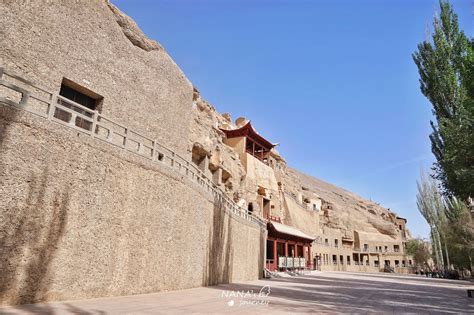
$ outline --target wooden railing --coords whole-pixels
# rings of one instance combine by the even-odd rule
[[[97,111],[88,108],[28,81],[19,76],[10,73],[0,66],[0,102],[42,117],[50,121],[63,125],[120,148],[166,166],[178,173],[185,176],[206,190],[214,198],[214,202],[222,205],[224,211],[235,217],[241,218],[263,229],[267,228],[264,220],[249,213],[234,202],[209,178],[193,163],[154,140],[130,129],[125,126],[106,117]]]

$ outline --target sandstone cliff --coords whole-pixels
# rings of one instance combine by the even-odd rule
[[[288,224],[293,225],[313,235],[319,235],[327,231],[352,237],[354,231],[361,231],[386,236],[390,239],[400,239],[400,231],[395,220],[396,214],[376,203],[365,199],[351,192],[298,171],[287,166],[282,156],[281,159],[284,166],[280,172],[279,170],[281,186],[292,195],[301,195],[303,200],[318,198],[322,200],[325,214],[321,216],[320,225],[308,222],[308,218],[300,220],[290,213],[282,214],[283,220]],[[249,198],[249,194],[243,187],[245,180],[245,172],[237,156],[228,146],[223,143],[224,134],[219,129],[220,124],[231,123],[230,115],[226,114],[221,114],[211,105],[203,99],[199,93],[195,90],[194,118],[191,123],[189,145],[200,148],[217,164],[224,165],[228,169],[232,179],[232,189],[227,191],[235,196]]]

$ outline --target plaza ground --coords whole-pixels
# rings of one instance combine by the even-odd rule
[[[28,305],[0,309],[0,314],[179,314],[218,314],[229,313],[258,314],[263,312],[272,314],[301,313],[340,313],[363,314],[371,313],[390,314],[474,314],[474,298],[467,298],[466,288],[474,288],[474,282],[427,278],[420,276],[411,276],[392,274],[379,274],[336,272],[316,272],[307,275],[295,276],[284,275],[277,278],[234,284],[142,295]]]

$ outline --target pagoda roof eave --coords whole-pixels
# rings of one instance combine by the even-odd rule
[[[267,149],[268,151],[272,149],[277,144],[273,144],[257,133],[253,127],[250,121],[248,121],[245,125],[237,129],[229,129],[231,130],[219,128],[221,129],[220,130],[224,132],[227,138],[232,138],[245,136],[255,141]]]

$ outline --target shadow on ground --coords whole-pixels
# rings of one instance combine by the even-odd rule
[[[459,282],[459,287],[453,286],[452,281],[442,282],[433,282],[432,279],[414,278],[415,282],[406,283],[402,278],[398,283],[393,281],[393,277],[388,277],[390,282],[386,282],[370,280],[363,280],[363,276],[373,276],[371,275],[361,274],[359,279],[341,279],[320,274],[313,276],[300,276],[296,277],[271,279],[265,282],[271,287],[270,301],[268,307],[276,311],[293,312],[297,313],[304,312],[370,313],[375,312],[430,314],[437,313],[460,314],[472,314],[474,309],[474,301],[468,298],[465,289],[470,286],[463,282]],[[253,284],[232,284],[223,286],[210,287],[217,290],[250,291],[259,292],[262,286]],[[441,286],[446,283],[449,286]]]

